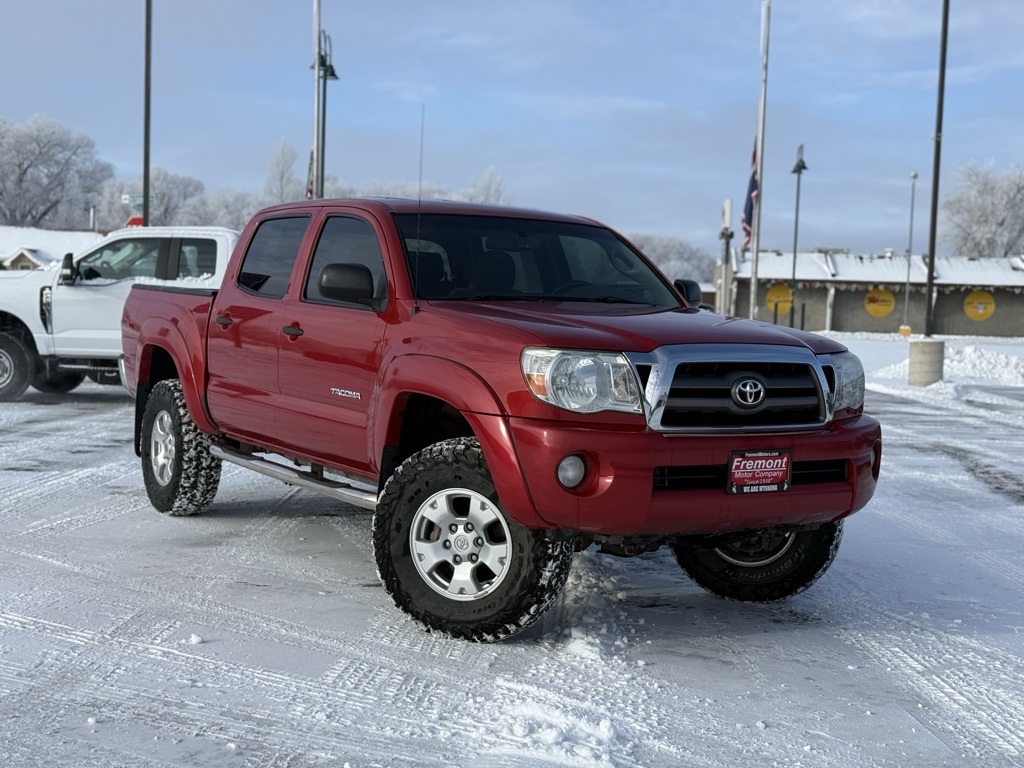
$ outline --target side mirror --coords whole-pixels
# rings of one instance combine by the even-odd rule
[[[685,279],[675,279],[674,284],[675,288],[680,292],[688,304],[695,308],[700,308],[702,301],[702,292],[698,282],[693,280]]]
[[[326,265],[321,271],[318,281],[318,290],[322,297],[332,300],[363,304],[372,307],[374,290],[373,278],[369,268],[361,264],[350,264],[336,263]]]
[[[59,281],[60,285],[74,285],[78,278],[78,269],[74,262],[72,253],[66,253],[63,258],[61,266]]]

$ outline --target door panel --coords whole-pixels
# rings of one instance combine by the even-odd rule
[[[317,239],[314,255],[299,291],[292,291],[283,303],[279,341],[279,415],[278,433],[282,442],[293,450],[357,472],[369,472],[371,466],[369,416],[385,338],[388,288],[378,233],[370,222],[355,215],[331,215],[326,218]],[[355,302],[334,301],[319,291],[319,278],[324,267],[330,264],[356,265],[368,271],[373,294]]]
[[[161,273],[159,269],[166,261],[169,242],[166,238],[139,237],[117,240],[85,255],[77,263],[81,278],[72,285],[54,284],[52,298],[52,317],[55,352],[64,357],[115,358],[121,354],[121,318],[125,301],[134,282],[140,278],[156,279]]]

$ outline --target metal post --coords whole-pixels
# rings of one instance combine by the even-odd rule
[[[768,66],[770,27],[770,0],[762,0],[761,57],[762,55],[761,82],[758,111],[758,131],[757,135],[755,165],[758,188],[758,199],[753,208],[752,237],[752,254],[750,288],[749,317],[757,320],[758,304],[758,272],[760,243],[761,213],[763,201],[764,180],[763,173],[764,143]]]
[[[801,180],[802,174],[807,168],[803,158],[803,144],[798,146],[797,160],[791,172],[797,175],[794,229],[792,271],[790,287],[791,294],[790,327],[795,327],[795,298],[797,266],[798,238]]]
[[[319,122],[318,131],[318,167],[317,171],[318,187],[317,197],[321,199],[324,195],[325,161],[325,136],[326,114],[327,80],[327,51],[328,35],[321,29],[320,61],[321,73],[320,85],[321,89]]]
[[[933,178],[932,182],[927,284],[926,291],[925,336],[930,338],[933,328],[933,298],[939,188],[943,112],[948,32],[949,0],[943,0],[938,91],[936,119],[936,128],[934,140]]]
[[[909,303],[913,239],[913,231],[915,202],[916,182],[918,175],[917,171],[913,171],[908,175],[912,183],[910,205],[910,215],[909,234],[907,254],[907,267],[905,291],[905,300],[904,317],[903,326],[909,334]]]
[[[325,148],[327,100],[327,81],[338,79],[332,63],[332,42],[330,37],[325,31],[321,30],[320,62],[321,74],[321,104],[319,116],[318,135],[318,158],[317,176],[319,187],[317,196],[322,198],[324,194],[325,168]]]
[[[729,314],[730,274],[730,255],[731,241],[734,235],[731,229],[732,201],[728,198],[723,201],[722,212],[722,226],[719,237],[723,242],[723,247],[720,290],[716,303],[718,311],[722,314]]]
[[[321,151],[320,144],[321,102],[321,53],[320,0],[313,0],[313,42],[314,62],[313,66],[314,76],[314,122],[313,131],[312,170],[313,178],[312,189],[314,198],[322,198],[323,186],[319,171]]]
[[[144,144],[142,206],[142,220],[143,226],[149,226],[150,152],[151,105],[151,68],[152,46],[152,0],[146,0],[145,36],[144,111]]]

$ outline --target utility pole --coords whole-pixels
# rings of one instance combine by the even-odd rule
[[[322,153],[320,128],[322,116],[321,91],[321,39],[320,0],[313,0],[313,8],[314,100],[313,146],[310,172],[313,176],[311,186],[312,196],[318,199],[323,197],[323,181],[320,170]]]
[[[933,178],[932,182],[927,282],[926,287],[926,308],[924,336],[931,337],[933,329],[933,298],[939,194],[942,129],[948,32],[949,0],[943,0],[938,90],[935,134],[934,141]]]
[[[795,327],[795,310],[798,240],[801,181],[802,174],[807,168],[803,158],[803,145],[800,144],[797,151],[797,160],[792,171],[797,177],[793,245],[792,275],[790,287],[791,304],[790,315],[790,328]]]
[[[723,242],[722,265],[721,269],[719,299],[717,303],[719,312],[724,315],[729,313],[730,302],[731,272],[730,256],[731,242],[734,234],[731,228],[732,200],[728,198],[723,201],[722,210],[722,226],[719,237]]]
[[[152,0],[146,0],[145,13],[145,48],[144,85],[144,147],[143,170],[142,209],[142,226],[149,226],[150,154],[151,105],[152,14]]]

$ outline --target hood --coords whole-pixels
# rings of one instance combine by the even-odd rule
[[[769,344],[805,347],[818,354],[842,351],[847,348],[836,341],[807,332],[762,322],[719,315],[703,310],[679,308],[670,309],[618,304],[609,305],[575,302],[448,302],[431,302],[433,310],[450,316],[461,328],[475,319],[496,323],[512,329],[519,329],[543,341],[546,346],[598,350],[647,352],[662,346],[680,344]]]
[[[26,289],[30,286],[41,286],[52,284],[54,277],[53,269],[34,269],[32,270],[0,270],[0,281],[19,281],[17,290],[21,291]]]

